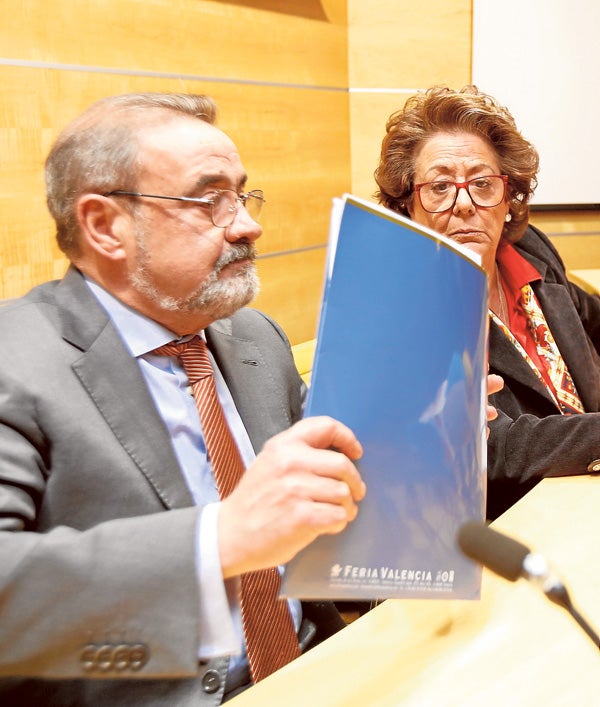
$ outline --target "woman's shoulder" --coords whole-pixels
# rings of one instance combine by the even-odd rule
[[[555,246],[547,235],[538,228],[530,223],[523,235],[514,245],[519,252],[530,260],[533,258],[540,260],[553,269],[558,270],[566,275],[565,265]]]

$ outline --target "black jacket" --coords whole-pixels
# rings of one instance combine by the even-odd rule
[[[546,476],[562,476],[591,472],[600,462],[600,296],[589,294],[568,281],[564,265],[558,253],[547,237],[535,227],[529,226],[522,239],[515,244],[516,248],[542,274],[542,280],[532,285],[559,349],[568,367],[587,414],[562,416],[544,387],[526,362],[497,325],[491,322],[489,344],[490,372],[500,374],[505,380],[504,389],[491,397],[490,401],[499,411],[499,418],[491,423],[488,445],[488,492],[487,517],[493,520]]]

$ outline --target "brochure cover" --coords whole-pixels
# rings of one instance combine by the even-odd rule
[[[357,518],[340,535],[320,537],[287,564],[282,587],[283,595],[307,599],[480,598],[481,568],[461,554],[455,540],[459,527],[469,519],[484,520],[486,479],[486,399],[488,300],[487,278],[476,256],[440,235],[382,207],[347,194],[333,204],[326,277],[311,382],[305,415],[331,415],[353,428],[365,451],[357,466],[367,486],[367,495],[360,504]]]

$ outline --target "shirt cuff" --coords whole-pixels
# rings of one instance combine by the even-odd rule
[[[218,518],[220,503],[211,503],[203,507],[198,520],[196,538],[196,564],[199,592],[199,659],[207,659],[225,655],[234,655],[240,653],[242,646],[240,632],[236,628],[236,622],[232,612],[225,582],[223,579],[218,548]]]

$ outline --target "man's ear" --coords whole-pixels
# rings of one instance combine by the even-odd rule
[[[77,216],[83,241],[99,255],[112,260],[118,260],[126,258],[126,238],[131,226],[131,218],[124,208],[108,197],[97,194],[85,194],[79,200],[77,206]]]

